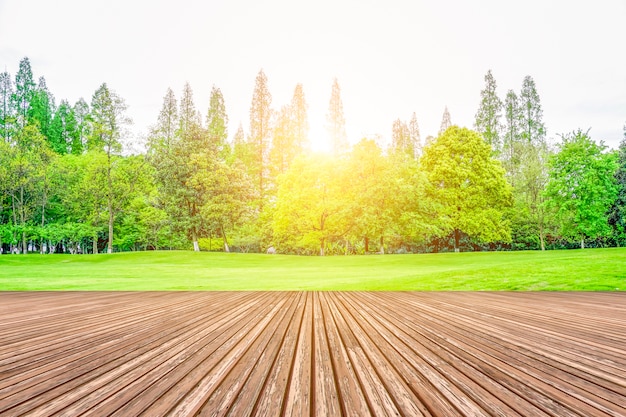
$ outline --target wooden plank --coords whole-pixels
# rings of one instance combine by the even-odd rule
[[[338,415],[353,416],[376,415],[479,415],[626,416],[626,293],[480,293],[205,292],[0,292],[0,416],[33,415],[246,415],[285,416]]]

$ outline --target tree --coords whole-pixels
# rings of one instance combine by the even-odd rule
[[[504,104],[505,120],[503,142],[503,150],[501,157],[507,174],[511,179],[516,176],[520,161],[519,152],[521,137],[520,125],[521,123],[521,110],[519,100],[517,96],[513,90],[508,90]]]
[[[12,223],[16,228],[17,233],[21,236],[21,253],[27,253],[27,223],[33,223],[36,210],[43,204],[42,215],[45,211],[46,193],[47,185],[45,179],[48,165],[51,158],[50,151],[36,124],[28,124],[16,132],[15,139],[15,146],[10,146],[5,149],[8,154],[8,165],[5,178],[12,205]]]
[[[504,210],[511,205],[511,189],[505,179],[501,163],[491,157],[491,148],[479,134],[466,128],[451,126],[436,141],[424,149],[424,154],[420,161],[429,181],[433,198],[441,207],[439,215],[441,231],[445,234],[454,232],[455,251],[459,250],[460,231],[481,241],[510,240],[510,231],[504,216]]]
[[[124,127],[132,121],[125,116],[126,106],[125,101],[103,83],[92,97],[91,110],[91,136],[88,141],[88,148],[104,152],[107,162],[106,168],[107,188],[108,238],[107,252],[112,253],[113,249],[113,226],[115,218],[115,205],[116,205],[113,181],[115,174],[117,156],[122,152],[122,139],[125,132]]]
[[[18,71],[16,75],[15,84],[15,89],[12,98],[12,100],[17,120],[17,124],[19,128],[23,128],[27,122],[28,118],[28,113],[35,89],[35,84],[29,59],[25,56],[20,62]]]
[[[413,157],[415,153],[414,143],[412,141],[411,132],[407,124],[398,118],[393,123],[392,129],[392,133],[391,146],[394,152],[399,153],[404,153]]]
[[[38,85],[33,92],[28,112],[28,116],[29,122],[37,122],[40,130],[46,139],[50,140],[51,132],[50,130],[55,110],[54,96],[49,91],[44,77],[40,77]]]
[[[219,153],[224,155],[229,153],[229,149],[227,141],[228,135],[228,119],[223,96],[219,88],[214,87],[213,85],[210,98],[210,103],[206,120],[206,124],[210,143]]]
[[[253,165],[250,167],[252,175],[257,178],[258,188],[257,188],[260,199],[260,206],[262,207],[265,198],[269,173],[269,156],[271,141],[271,104],[272,98],[267,85],[267,78],[261,69],[256,78],[250,110],[250,134],[249,139],[253,157]]]
[[[500,134],[501,128],[501,123],[500,121],[503,104],[496,92],[496,83],[490,69],[485,76],[485,87],[481,92],[481,101],[475,117],[475,122],[474,126],[477,132],[481,133],[486,142],[491,146],[495,155],[500,154],[501,148]]]
[[[365,240],[365,251],[369,251],[369,239],[374,238],[379,241],[379,253],[385,254],[385,237],[399,232],[400,220],[403,213],[413,208],[408,202],[413,191],[412,187],[406,187],[402,180],[401,169],[402,164],[400,157],[394,160],[383,155],[381,148],[372,140],[364,139],[354,146],[347,162],[347,170],[351,175],[351,184],[344,184],[346,197],[344,199],[346,206],[352,207],[351,216],[356,223],[350,233],[358,235]],[[401,154],[412,160],[413,155]]]
[[[4,72],[0,74],[0,136],[5,142],[9,142],[12,134],[14,114],[14,109],[12,105],[13,89],[13,85],[9,72]]]
[[[76,142],[72,144],[72,153],[77,155],[85,151],[88,147],[88,138],[90,134],[90,110],[89,106],[83,98],[81,97],[75,104],[73,108],[73,112],[76,123],[77,135]]]
[[[446,106],[443,113],[442,120],[438,134],[440,136],[452,125],[451,120],[450,114],[448,110],[447,106]]]
[[[529,75],[524,78],[522,89],[519,100],[520,106],[520,120],[521,138],[529,143],[536,144],[544,140],[546,133],[545,127],[542,120],[543,113],[540,102],[540,99],[536,89],[534,80]]]
[[[560,224],[563,236],[579,238],[581,248],[585,248],[585,239],[590,238],[594,239],[610,232],[607,213],[619,192],[614,175],[617,168],[617,161],[614,153],[605,153],[606,146],[601,143],[597,144],[589,137],[588,131],[583,133],[580,129],[570,134],[564,135],[558,151],[550,160],[549,181],[545,191],[547,199],[546,203],[547,207],[555,211]]]
[[[349,144],[347,138],[345,126],[345,121],[340,87],[337,79],[335,78],[333,82],[327,117],[327,128],[329,135],[331,148],[334,155],[339,155],[346,154],[349,149]]]
[[[82,154],[82,145],[73,109],[66,100],[62,100],[52,120],[48,139],[53,150],[60,154],[71,153],[77,155]]]
[[[274,235],[280,248],[304,248],[307,253],[314,253],[316,247],[318,252],[322,257],[326,252],[326,245],[333,240],[345,236],[349,229],[348,217],[347,213],[349,209],[341,198],[345,193],[343,177],[344,177],[343,166],[334,159],[323,155],[303,156],[296,159],[286,174],[279,179],[278,188],[278,195],[273,222]]]
[[[617,153],[617,169],[615,173],[615,178],[617,185],[617,196],[614,203],[611,208],[609,214],[609,223],[613,228],[614,234],[619,245],[623,242],[626,237],[626,125],[624,125],[624,137],[620,143]]]
[[[309,142],[308,137],[309,123],[308,125],[307,105],[302,84],[297,84],[295,88],[291,103],[291,114],[293,122],[294,143],[294,147],[300,151],[308,148]]]
[[[293,118],[293,109],[289,106],[283,106],[279,112],[274,125],[273,139],[270,154],[270,170],[273,177],[275,177],[286,172],[293,159],[300,153],[300,149],[298,149],[296,141],[295,122]]]
[[[197,134],[201,126],[199,113],[196,109],[193,97],[193,91],[189,83],[187,82],[184,87],[180,104],[179,119],[179,125],[178,134],[181,140],[190,140],[192,136]]]
[[[414,153],[413,158],[418,159],[422,152],[422,146],[420,132],[416,114],[414,111],[409,122],[409,131],[410,141],[413,145]]]
[[[515,186],[513,190],[515,203],[513,219],[516,223],[516,239],[525,241],[534,245],[538,237],[540,250],[545,250],[545,243],[546,229],[552,225],[550,212],[546,210],[544,191],[548,181],[548,161],[551,153],[545,141],[541,141],[535,144],[522,142],[518,143],[519,165],[511,179]]]

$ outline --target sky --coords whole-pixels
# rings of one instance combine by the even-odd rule
[[[310,127],[309,136],[315,150],[327,148],[326,118],[333,79],[339,80],[348,137],[353,144],[364,137],[379,137],[384,141],[390,139],[392,123],[397,118],[408,121],[415,111],[422,137],[437,134],[446,105],[455,124],[472,128],[487,70],[492,70],[502,100],[508,90],[520,91],[525,75],[534,78],[541,103],[549,140],[557,142],[560,135],[577,129],[590,130],[591,137],[615,149],[624,136],[623,127],[626,122],[626,32],[622,29],[626,16],[626,0],[570,1],[527,0],[519,3],[494,0],[456,1],[388,0],[223,0],[132,1],[128,0],[0,0],[0,70],[16,74],[21,58],[29,57],[35,78],[43,75],[58,104],[62,98],[73,104],[82,96],[87,102],[103,81],[127,102],[129,115],[133,120],[132,132],[138,141],[147,134],[150,125],[155,124],[168,86],[180,98],[185,81],[193,88],[195,104],[205,119],[212,85],[222,90],[229,119],[229,137],[233,136],[240,122],[248,132],[250,106],[256,75],[262,68],[266,75],[274,109],[289,103],[296,85],[302,82],[307,103]]]

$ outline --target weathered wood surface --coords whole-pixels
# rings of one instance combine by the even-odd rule
[[[0,294],[0,415],[92,415],[147,416],[170,415],[360,416],[371,415],[435,416],[476,415],[626,416],[626,293],[503,293],[239,292],[18,292]]]

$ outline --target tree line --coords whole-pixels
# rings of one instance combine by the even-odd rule
[[[391,143],[387,147],[368,137],[351,146],[346,135],[340,85],[335,78],[331,87],[327,120],[332,152],[312,153],[308,136],[307,104],[302,84],[295,85],[292,101],[275,109],[264,71],[258,73],[251,100],[249,126],[240,125],[230,139],[225,100],[219,88],[212,87],[208,109],[202,114],[195,105],[192,87],[186,83],[178,99],[172,88],[166,91],[160,112],[149,132],[145,151],[134,155],[125,150],[131,123],[124,100],[104,82],[93,94],[89,103],[81,98],[74,105],[63,99],[58,105],[43,76],[35,83],[28,57],[23,59],[14,78],[7,72],[0,74],[0,242],[1,253],[92,253],[137,250],[180,249],[258,252],[267,250],[298,254],[327,254],[431,252],[454,250],[504,250],[623,245],[626,239],[626,136],[617,150],[611,152],[581,129],[562,135],[554,147],[547,142],[540,99],[532,77],[524,78],[520,93],[510,90],[501,100],[491,70],[486,74],[473,129],[455,126],[446,107],[437,137],[421,138],[416,113],[407,121],[397,119],[391,123]]]

